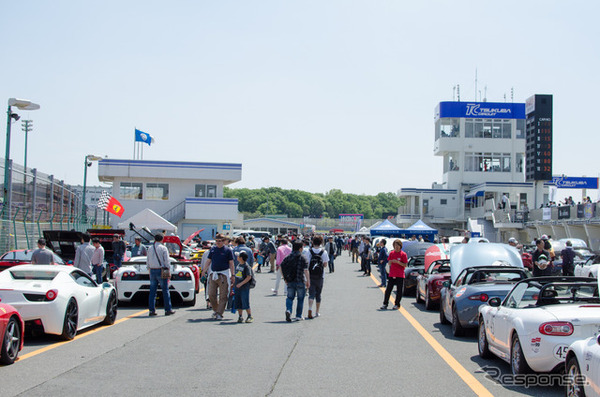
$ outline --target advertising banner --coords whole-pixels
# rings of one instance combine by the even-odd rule
[[[360,230],[364,218],[363,214],[340,214],[340,226],[341,226],[347,229],[352,229],[356,231]]]
[[[582,204],[578,204],[577,207],[577,218],[584,218],[584,205]]]
[[[436,110],[435,119],[444,118],[475,118],[498,119],[525,119],[525,103],[504,103],[482,102],[440,102]]]
[[[569,206],[560,206],[562,207],[558,207],[558,219],[566,219],[570,218],[570,211],[571,207]]]
[[[564,189],[598,189],[598,178],[588,177],[575,177],[557,176],[552,177],[552,182],[557,188]]]
[[[595,207],[592,203],[585,203],[584,205],[583,203],[584,209],[584,218],[587,219],[594,217]]]
[[[551,208],[543,208],[543,220],[551,220]]]

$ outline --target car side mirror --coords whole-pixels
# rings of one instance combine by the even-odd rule
[[[442,284],[443,287],[449,288],[450,286],[450,281],[446,280],[448,281],[444,281]]]
[[[499,307],[501,303],[501,299],[498,297],[493,297],[495,298],[491,298],[488,302],[489,306],[495,307]]]

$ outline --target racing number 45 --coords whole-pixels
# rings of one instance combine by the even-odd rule
[[[570,346],[564,345],[557,345],[554,349],[554,356],[562,360],[565,360],[566,358],[569,347]]]

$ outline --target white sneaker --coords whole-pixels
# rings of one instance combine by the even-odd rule
[[[297,321],[301,321],[305,319],[302,317],[295,317],[294,320]]]
[[[320,317],[320,313],[316,312],[318,313],[315,313],[314,318]]]
[[[216,314],[216,315],[215,319],[218,320],[223,320],[223,316],[219,315],[221,314]]]
[[[211,316],[212,319],[216,319],[217,318],[217,314],[218,313],[214,312],[213,313]]]

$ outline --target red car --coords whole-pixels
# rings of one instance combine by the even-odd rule
[[[8,252],[4,254],[0,257],[0,272],[16,265],[31,264],[32,253],[36,250],[13,250]],[[59,256],[54,253],[53,255],[55,264],[65,265],[66,263]]]
[[[0,364],[7,365],[12,364],[17,358],[19,351],[21,351],[23,347],[24,337],[24,323],[20,315],[15,308],[7,304],[0,303],[0,335],[2,335],[2,344],[0,354]]]
[[[427,271],[423,275],[419,275],[417,279],[416,294],[416,300],[418,303],[425,301],[426,310],[433,310],[438,305],[441,296],[440,292],[444,281],[449,280],[451,275],[450,270],[450,264],[449,260],[445,259],[432,262]]]

